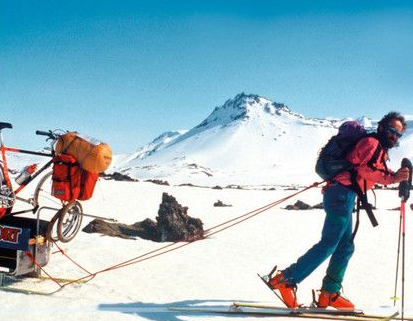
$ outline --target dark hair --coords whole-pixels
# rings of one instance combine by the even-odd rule
[[[391,111],[382,118],[378,123],[378,131],[381,126],[384,130],[386,128],[393,119],[395,119],[401,122],[403,126],[403,130],[404,128],[405,130],[407,125],[405,119],[399,112]]]

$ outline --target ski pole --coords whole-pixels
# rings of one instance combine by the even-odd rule
[[[401,275],[402,279],[401,312],[401,320],[404,321],[404,312],[405,294],[405,290],[404,286],[405,282],[405,219],[406,221],[405,214],[405,204],[408,199],[410,195],[410,191],[412,184],[412,174],[413,168],[412,164],[409,159],[403,158],[401,165],[402,168],[407,167],[409,170],[409,179],[405,181],[400,182],[399,187],[399,196],[401,199],[401,205],[400,209],[401,213],[402,229],[402,268]]]
[[[404,321],[404,312],[405,294],[405,290],[404,286],[405,282],[405,203],[403,200],[401,208],[402,216],[402,293],[401,312],[401,317],[402,321]]]
[[[393,299],[394,303],[394,306],[396,306],[396,302],[398,299],[397,295],[398,279],[399,272],[400,252],[401,242],[402,222],[402,211],[400,210],[399,228],[398,233],[398,239],[397,254],[396,267],[396,271],[394,291]]]

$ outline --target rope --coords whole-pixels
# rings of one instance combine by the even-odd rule
[[[73,263],[78,267],[85,272],[89,274],[92,274],[89,271],[84,268],[79,264],[73,260],[67,255],[63,249],[61,249],[55,241],[53,241],[54,245],[58,248],[59,252],[66,257]]]
[[[244,222],[264,212],[281,203],[323,183],[324,182],[316,182],[309,186],[297,192],[271,203],[249,212],[212,227],[204,231],[204,235],[195,235],[191,240],[185,239],[168,244],[138,256],[92,273],[87,270],[70,257],[54,242],[58,249],[55,253],[59,252],[61,253],[82,270],[87,273],[87,275],[78,279],[69,281],[63,284],[59,283],[56,279],[50,276],[34,259],[30,252],[26,253],[31,259],[36,266],[46,273],[48,277],[58,284],[60,288],[62,288],[70,284],[82,282],[86,283],[90,281],[99,274],[115,270],[155,258],[164,254],[169,253],[187,246],[196,242],[210,237],[214,235]]]
[[[294,197],[301,193],[302,193],[314,187],[316,187],[324,182],[317,182],[297,192],[283,198],[274,202],[257,209],[235,218],[228,221],[215,226],[207,230],[207,232],[214,230],[219,227],[224,226],[230,223],[233,223],[228,226],[220,229],[214,232],[209,233],[208,236],[211,236],[241,223],[254,217],[263,212],[288,200],[289,199]]]
[[[54,282],[61,288],[63,287],[58,281],[45,271],[35,259],[33,255],[32,255],[30,251],[26,251],[25,253],[29,258],[33,264],[34,264],[40,269]]]

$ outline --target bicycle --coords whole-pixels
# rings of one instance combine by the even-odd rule
[[[45,210],[56,211],[49,223],[47,224],[46,237],[49,241],[55,241],[68,242],[75,237],[80,228],[84,214],[83,209],[79,201],[61,201],[51,195],[52,177],[52,171],[45,172],[53,165],[53,159],[56,155],[54,145],[61,135],[52,131],[43,131],[37,130],[35,135],[41,135],[47,137],[46,141],[51,140],[51,152],[39,152],[8,147],[4,145],[3,135],[2,131],[5,129],[12,129],[13,127],[11,123],[0,122],[0,150],[1,154],[0,167],[0,225],[2,222],[2,218],[29,213],[37,214],[37,228],[36,235],[39,235],[39,223],[40,211]],[[10,174],[16,174],[16,172],[9,169],[7,163],[6,152],[26,154],[49,158],[51,159],[40,168],[36,168],[37,164],[32,164],[32,173],[14,189]],[[40,177],[32,197],[26,198],[18,196],[24,189],[38,177]],[[31,208],[13,212],[13,208],[18,201],[28,204]]]

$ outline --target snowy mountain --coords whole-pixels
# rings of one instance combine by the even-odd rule
[[[162,134],[156,138],[150,143],[142,147],[135,152],[131,154],[123,155],[117,155],[117,162],[125,163],[123,162],[128,162],[135,159],[142,159],[149,156],[155,152],[159,149],[163,148],[165,145],[187,132],[187,130],[182,130],[178,131],[169,131]]]
[[[286,105],[277,103],[256,95],[247,95],[243,93],[227,101],[220,107],[216,107],[210,115],[197,126],[188,131],[172,132],[165,133],[134,153],[118,158],[110,171],[123,173],[139,179],[163,179],[175,184],[190,183],[209,186],[233,184],[248,185],[268,185],[307,184],[319,179],[313,171],[318,152],[331,135],[336,133],[338,126],[348,119],[321,119],[307,118],[290,110]],[[374,129],[377,124],[367,117],[362,117],[358,119],[367,128]],[[410,156],[413,156],[412,138],[407,137],[400,143],[410,151]],[[394,160],[401,159],[402,155],[396,152]]]

